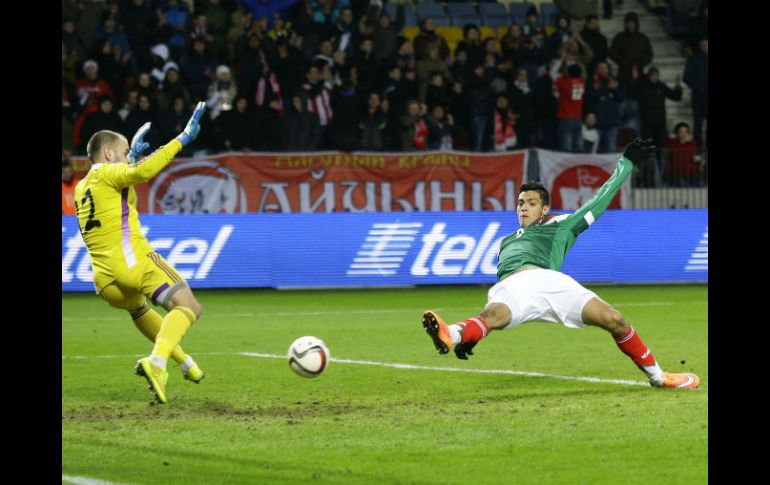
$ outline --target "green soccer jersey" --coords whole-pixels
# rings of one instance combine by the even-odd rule
[[[532,265],[554,270],[559,270],[568,251],[574,244],[578,235],[592,224],[607,208],[625,180],[632,173],[633,163],[622,156],[613,174],[601,188],[581,207],[575,213],[546,217],[542,223],[533,224],[505,237],[501,242],[498,258],[498,280],[500,281],[525,265]]]

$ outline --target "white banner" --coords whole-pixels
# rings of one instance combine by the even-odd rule
[[[594,194],[609,178],[616,168],[622,153],[602,154],[585,154],[557,152],[537,149],[540,173],[540,180],[545,186],[551,195],[551,208],[559,210],[576,210],[591,198]],[[619,193],[610,205],[608,209],[631,208],[631,175],[624,182]]]

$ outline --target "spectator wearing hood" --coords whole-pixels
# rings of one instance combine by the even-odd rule
[[[209,112],[209,116],[214,121],[222,112],[231,110],[233,106],[233,102],[237,92],[237,88],[232,78],[231,72],[229,67],[225,65],[219,65],[216,70],[216,78],[209,87],[208,92],[208,98],[206,102]]]
[[[619,72],[618,76],[621,81],[627,81],[631,80],[632,67],[636,66],[641,71],[644,67],[652,62],[653,56],[652,46],[648,37],[644,34],[640,32],[639,19],[637,14],[633,12],[629,12],[625,17],[624,22],[624,30],[616,35],[613,39],[610,48],[609,55],[612,60],[618,64],[619,68]]]
[[[286,150],[292,152],[299,152],[312,151],[316,150],[320,147],[322,139],[322,132],[318,117],[307,110],[308,100],[304,93],[297,93],[292,98],[292,102],[285,120],[283,139],[283,145]]]
[[[431,46],[437,46],[439,53],[438,58],[442,61],[448,57],[450,53],[448,45],[444,38],[435,32],[435,25],[433,21],[430,17],[425,17],[420,24],[420,33],[414,38],[413,45],[414,54],[417,61],[428,58]]]

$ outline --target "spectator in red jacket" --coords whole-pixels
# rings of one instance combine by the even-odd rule
[[[583,151],[582,142],[582,122],[583,100],[585,89],[585,83],[581,77],[582,71],[578,64],[572,64],[567,69],[567,76],[560,74],[554,83],[554,93],[558,99],[558,107],[557,114],[558,124],[557,129],[560,151],[579,153]]]
[[[668,186],[685,187],[698,187],[702,185],[701,168],[702,158],[699,145],[692,135],[688,123],[681,122],[677,124],[674,130],[674,137],[668,139],[666,145],[666,163],[663,174],[664,181]]]
[[[98,71],[99,67],[96,61],[89,59],[83,65],[84,77],[75,82],[75,86],[76,92],[81,106],[86,106],[90,100],[94,101],[103,96],[107,96],[113,100],[113,93],[111,87],[104,79],[98,78]]]

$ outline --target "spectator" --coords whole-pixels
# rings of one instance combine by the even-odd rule
[[[408,80],[403,74],[398,64],[392,63],[386,69],[388,77],[386,82],[382,90],[382,99],[387,102],[388,110],[386,114],[387,119],[386,138],[387,147],[392,150],[400,150],[402,145],[401,138],[401,129],[400,120],[405,113],[407,100],[411,98],[416,98],[417,94],[416,83]]]
[[[554,82],[554,93],[558,101],[557,117],[558,121],[557,130],[558,130],[559,150],[566,152],[579,153],[583,151],[582,144],[581,123],[583,108],[583,98],[585,90],[585,83],[581,77],[582,72],[579,65],[574,64],[567,67],[567,75],[560,74]]]
[[[333,89],[332,78],[330,67],[323,61],[316,61],[308,67],[306,74],[306,81],[301,88],[307,102],[307,111],[318,118],[322,133],[322,145],[326,146],[329,135],[329,130],[333,117],[333,112],[331,104],[331,97]]]
[[[107,81],[98,77],[98,73],[99,67],[96,61],[89,59],[83,65],[85,76],[75,83],[75,87],[78,98],[78,101],[81,106],[85,106],[90,101],[95,101],[102,96],[106,96],[112,99],[113,93],[111,88]]]
[[[471,146],[470,136],[467,128],[470,124],[470,109],[468,101],[468,97],[464,89],[463,83],[455,80],[451,83],[450,98],[447,112],[447,116],[452,115],[454,128],[452,144],[455,149],[469,150]]]
[[[429,132],[425,117],[427,111],[427,107],[424,103],[420,104],[417,100],[413,99],[407,102],[407,112],[402,117],[400,121],[402,133],[402,145],[401,150],[408,151],[427,150],[427,145]]]
[[[268,37],[274,42],[281,38],[287,40],[291,39],[294,33],[291,29],[291,22],[288,22],[283,19],[280,13],[277,12],[273,14],[272,28],[268,32]]]
[[[427,57],[416,62],[416,69],[418,85],[418,97],[420,101],[424,101],[431,74],[437,72],[448,79],[449,74],[445,64],[439,57],[439,49],[436,45],[429,46],[429,52]]]
[[[286,120],[283,137],[284,141],[284,146],[287,151],[311,151],[319,148],[322,140],[322,132],[318,117],[305,108],[311,103],[303,92],[292,96],[292,104],[287,115]]]
[[[91,52],[93,56],[97,56],[105,43],[109,44],[115,51],[117,57],[121,58],[124,63],[134,55],[126,34],[122,27],[117,23],[117,19],[111,15],[106,15],[102,23],[94,32],[91,38]]]
[[[349,8],[342,8],[333,28],[329,31],[329,35],[333,40],[334,51],[344,51],[348,57],[354,55],[354,47],[357,43],[355,27],[353,20],[352,10]]]
[[[128,115],[137,108],[139,92],[137,89],[134,88],[129,90],[126,94],[123,106],[119,109],[117,113],[124,122],[127,119]]]
[[[192,101],[189,92],[184,85],[181,78],[178,66],[173,62],[169,62],[165,68],[165,78],[162,87],[158,96],[158,107],[161,112],[170,112],[175,98],[180,97],[184,100],[185,107]]]
[[[708,119],[708,39],[704,38],[699,41],[698,49],[687,61],[684,73],[684,82],[692,91],[692,104],[694,135],[699,146],[707,146],[703,137],[703,122]]]
[[[162,84],[165,78],[166,70],[166,66],[170,64],[177,64],[172,60],[170,60],[168,46],[161,43],[153,46],[150,50],[149,58],[150,68],[151,66],[150,75],[156,83]]]
[[[200,39],[193,40],[193,47],[192,52],[182,58],[181,63],[181,73],[187,87],[193,100],[196,101],[203,100],[207,98],[209,86],[213,77],[217,65],[216,60],[205,52],[205,43]]]
[[[397,50],[393,57],[395,61],[404,73],[408,69],[416,69],[416,57],[412,45],[406,37],[398,36],[396,42]]]
[[[571,28],[571,21],[568,15],[564,14],[559,14],[556,29],[551,35],[547,37],[545,42],[546,54],[550,57],[555,57],[559,55],[562,46],[572,39],[574,35]]]
[[[429,111],[431,111],[436,105],[445,106],[449,104],[449,93],[441,71],[434,71],[430,73],[430,79],[426,90],[425,101]]]
[[[360,147],[362,150],[375,151],[380,151],[387,148],[388,123],[386,115],[383,111],[379,93],[375,92],[370,92],[366,106],[358,126],[361,131],[360,136]]]
[[[666,185],[676,187],[702,187],[701,168],[702,158],[699,145],[690,133],[690,129],[686,122],[677,124],[674,130],[674,137],[667,140],[665,154],[667,160],[663,174],[663,179]]]
[[[624,25],[625,29],[614,37],[612,41],[609,54],[611,59],[619,65],[619,72],[618,76],[620,80],[630,80],[632,67],[636,66],[640,71],[653,60],[653,52],[651,44],[647,36],[639,31],[639,20],[637,14],[630,12],[625,16]]]
[[[67,55],[72,58],[74,63],[80,60],[86,58],[86,49],[83,42],[75,32],[75,23],[72,19],[66,18],[62,24],[62,39]]]
[[[558,104],[558,100],[553,94],[552,80],[550,72],[556,64],[560,62],[558,58],[554,58],[549,61],[548,69],[541,69],[533,90],[534,99],[536,110],[536,124],[537,130],[535,138],[535,142],[536,146],[541,146],[548,149],[555,150],[558,146],[558,122],[557,118]]]
[[[237,89],[232,79],[230,68],[225,65],[219,65],[216,70],[216,78],[209,87],[208,94],[207,105],[209,109],[209,116],[214,121],[222,112],[231,110],[233,106],[233,101],[237,93]]]
[[[587,78],[588,70],[587,66],[590,64],[593,58],[593,52],[589,45],[581,38],[580,34],[576,32],[573,37],[568,40],[561,46],[560,53],[566,65],[577,63],[581,65],[583,73],[581,75],[584,80]]]
[[[148,0],[132,0],[128,2],[121,3],[120,15],[119,20],[125,31],[129,45],[131,45],[135,54],[138,70],[143,70],[150,69],[150,65],[149,52],[154,40],[154,29],[157,22],[157,15],[153,13]]]
[[[660,149],[665,146],[667,139],[665,98],[677,101],[682,99],[681,75],[677,76],[675,87],[672,89],[659,80],[659,70],[651,65],[646,76],[637,80],[628,92],[639,101],[639,105],[641,120],[641,136],[646,139],[652,138],[656,147]],[[658,151],[657,163],[648,164],[652,167],[639,166],[642,172],[639,183],[646,187],[659,186],[662,160]]]
[[[547,57],[545,48],[542,45],[543,34],[537,31],[534,35],[525,37],[519,50],[518,60],[519,64],[516,67],[527,70],[528,80],[531,82],[539,77],[539,67],[547,63],[548,55]],[[531,83],[530,87],[534,87]]]
[[[596,128],[600,136],[600,146],[603,153],[612,153],[617,151],[617,140],[621,121],[620,116],[619,104],[623,98],[622,92],[619,88],[619,82],[614,78],[610,76],[609,67],[606,61],[597,63],[595,72],[587,84],[585,99],[586,110],[596,114]]]
[[[74,197],[74,191],[75,187],[80,180],[79,178],[75,177],[69,158],[62,157],[62,215],[76,215],[76,209]]]
[[[235,108],[224,112],[218,117],[216,123],[221,145],[225,151],[251,151],[253,146],[253,142],[257,135],[255,131],[256,125],[255,120],[251,112],[247,110],[248,104],[245,96],[238,96],[235,101]]]
[[[137,89],[140,95],[147,96],[152,103],[156,103],[158,96],[157,86],[153,78],[148,73],[144,72],[139,74],[138,78]]]
[[[229,18],[227,11],[221,5],[221,0],[205,0],[203,10],[206,16],[208,24],[208,30],[213,38],[213,46],[215,55],[226,60],[228,48],[226,35],[227,33]]]
[[[479,65],[474,68],[473,75],[467,86],[470,123],[470,130],[472,141],[473,151],[482,151],[485,147],[485,135],[487,131],[487,127],[488,119],[492,111],[492,91],[490,83],[494,74],[483,65]]]
[[[158,121],[156,112],[149,97],[141,93],[138,98],[137,108],[131,112],[123,123],[123,127],[120,131],[129,141],[139,128],[148,121],[154,124]],[[151,130],[144,138],[145,142],[150,143],[151,151],[158,147],[169,140],[159,140],[160,134],[157,130]]]
[[[489,126],[488,133],[494,152],[501,152],[513,150],[517,145],[517,136],[515,128],[516,124],[516,119],[514,114],[509,105],[508,97],[505,94],[501,93],[495,97],[495,107],[492,112],[491,119],[487,124]]]
[[[182,96],[174,96],[169,102],[169,110],[162,112],[158,115],[159,133],[158,138],[161,140],[171,140],[176,134],[181,132],[185,127],[187,122],[192,114],[188,107],[190,102]]]
[[[428,137],[428,150],[440,150],[444,151],[453,150],[453,135],[455,131],[454,120],[451,113],[447,113],[443,105],[436,105],[431,108],[429,114],[425,117],[428,127],[429,134]]]
[[[356,87],[352,80],[346,78],[340,87],[334,90],[331,100],[331,104],[334,116],[330,126],[330,134],[331,147],[338,150],[350,152],[357,149],[360,138],[360,134],[358,124],[358,119],[361,112],[362,103],[356,91]]]
[[[379,73],[378,59],[373,55],[373,41],[371,36],[361,36],[358,53],[353,58],[352,67],[355,67],[357,76],[357,88],[359,91],[366,92],[373,90],[379,83],[377,77]]]
[[[449,69],[449,74],[453,80],[464,82],[470,79],[472,73],[471,66],[468,60],[465,50],[459,48],[455,50],[454,61]]]
[[[517,23],[512,23],[509,27],[507,32],[500,40],[502,52],[503,56],[513,62],[515,66],[520,66],[520,55],[519,51],[523,43],[524,38],[521,27]]]
[[[534,92],[529,86],[526,70],[522,69],[517,71],[511,91],[511,108],[517,116],[516,121],[517,148],[530,148],[533,144],[533,136],[536,131],[536,109]]]
[[[284,39],[279,38],[276,42],[276,50],[277,54],[272,63],[272,71],[275,75],[284,93],[294,93],[298,91],[302,83],[303,73],[303,64],[299,50]]]
[[[708,39],[708,0],[703,0],[698,9],[698,15],[692,28],[688,39],[689,49],[696,53],[703,38]]]
[[[98,101],[99,110],[88,115],[83,124],[81,131],[81,140],[84,146],[93,134],[102,130],[108,130],[118,132],[122,132],[123,121],[118,114],[113,111],[113,104],[111,99],[106,96],[102,96]]]
[[[540,18],[536,7],[532,6],[527,13],[526,22],[522,29],[523,35],[526,37],[542,36],[544,33],[544,27],[542,19]]]
[[[484,62],[488,65],[493,65],[498,67],[499,71],[501,66],[510,63],[512,68],[512,61],[503,57],[499,50],[497,45],[498,43],[495,37],[489,37],[484,40],[483,44],[484,52]]]
[[[192,40],[200,38],[205,42],[207,50],[214,47],[214,39],[209,31],[208,20],[207,16],[202,12],[196,12],[193,17],[191,27],[185,34],[185,44],[189,45]]]
[[[464,39],[458,43],[457,48],[458,49],[466,51],[468,62],[472,65],[483,63],[485,56],[484,47],[482,44],[479,28],[474,24],[468,22],[463,29]]]
[[[436,34],[434,22],[431,18],[427,17],[420,22],[420,32],[414,39],[413,43],[415,59],[418,61],[429,57],[430,46],[434,46],[438,48],[438,58],[442,61],[448,57],[450,52],[448,45],[442,36]]]
[[[267,97],[267,101],[265,105],[257,110],[255,120],[257,137],[254,142],[256,150],[269,151],[279,151],[284,149],[285,117],[284,105],[280,99],[276,95],[272,94]]]
[[[374,3],[371,4],[367,13],[362,19],[365,26],[371,28],[373,37],[373,52],[376,59],[380,60],[389,58],[396,50],[396,40],[405,23],[405,9],[403,0],[398,1],[395,20],[391,21],[390,17],[381,6]]]
[[[656,146],[660,148],[664,146],[667,139],[665,98],[677,101],[682,100],[682,75],[677,76],[674,89],[670,88],[659,79],[659,70],[654,66],[648,68],[647,77],[639,79],[631,92],[639,99],[641,119],[641,137],[646,138],[652,138]]]
[[[595,154],[597,151],[599,144],[600,136],[596,126],[597,119],[595,114],[589,111],[584,118],[584,123],[582,126],[582,138],[583,152]]]
[[[600,62],[606,62],[609,52],[607,39],[600,31],[598,15],[593,14],[586,15],[584,26],[580,32],[580,36],[590,48],[593,54],[593,58],[587,66],[588,67],[589,75],[593,74],[596,65]]]
[[[185,35],[186,27],[190,17],[190,14],[186,5],[181,3],[180,0],[166,0],[165,6],[159,9],[158,16],[166,21],[170,28],[170,35],[162,40],[169,46],[170,54],[173,59],[178,60],[182,57],[185,49]]]

